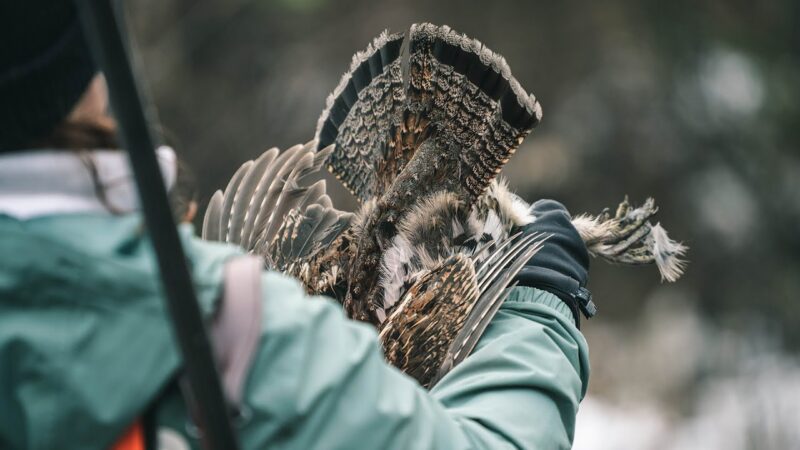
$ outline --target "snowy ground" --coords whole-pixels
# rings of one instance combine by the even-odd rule
[[[702,322],[692,309],[684,304],[672,303],[668,311],[656,306],[643,320],[637,331],[598,327],[587,333],[593,362],[592,387],[579,412],[574,446],[575,450],[666,450],[701,449],[705,450],[800,449],[800,364],[795,358],[783,353],[763,337],[716,329]]]

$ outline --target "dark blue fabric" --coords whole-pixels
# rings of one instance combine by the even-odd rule
[[[553,200],[540,200],[532,205],[531,212],[536,220],[522,228],[523,233],[544,233],[548,238],[543,247],[523,268],[516,278],[520,285],[541,289],[553,293],[568,305],[572,311],[577,325],[579,325],[579,310],[588,316],[593,315],[593,305],[588,292],[585,288],[588,281],[589,253],[583,241],[572,223],[570,214],[562,204]]]

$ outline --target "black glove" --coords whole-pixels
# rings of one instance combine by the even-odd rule
[[[553,200],[540,200],[533,204],[530,211],[535,217],[535,221],[520,228],[526,234],[539,232],[549,236],[542,248],[520,271],[516,279],[520,285],[545,290],[559,297],[571,309],[577,327],[580,328],[580,311],[588,318],[596,314],[596,307],[592,301],[590,292],[585,287],[588,281],[589,257],[587,248],[571,221],[571,216],[562,204]]]

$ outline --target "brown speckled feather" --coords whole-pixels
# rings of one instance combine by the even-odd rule
[[[380,334],[386,359],[391,363],[416,379],[425,387],[430,387],[430,383],[437,374],[441,363],[444,359],[454,338],[465,322],[471,309],[479,295],[473,261],[467,255],[457,254],[446,260],[436,269],[424,275],[407,290],[398,307],[387,320]]]

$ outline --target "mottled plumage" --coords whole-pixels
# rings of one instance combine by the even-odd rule
[[[540,249],[548,236],[515,234],[515,229],[536,220],[526,202],[514,195],[496,175],[543,115],[539,104],[513,77],[504,59],[479,43],[444,26],[421,24],[410,28],[406,70],[402,54],[404,35],[383,33],[355,58],[328,100],[318,121],[315,141],[280,152],[274,149],[240,167],[225,190],[214,195],[205,216],[203,237],[236,243],[267,258],[271,267],[300,278],[310,293],[326,293],[340,301],[349,317],[376,325],[388,360],[429,388],[469,354],[499,307],[518,270]],[[681,274],[684,247],[668,239],[661,227],[647,222],[657,210],[649,199],[642,208],[631,208],[626,199],[615,215],[577,216],[573,222],[592,254],[613,262],[632,264],[657,263],[665,279],[672,280]],[[352,215],[333,209],[323,182],[307,183],[304,178],[324,165],[361,201],[360,209]]]

